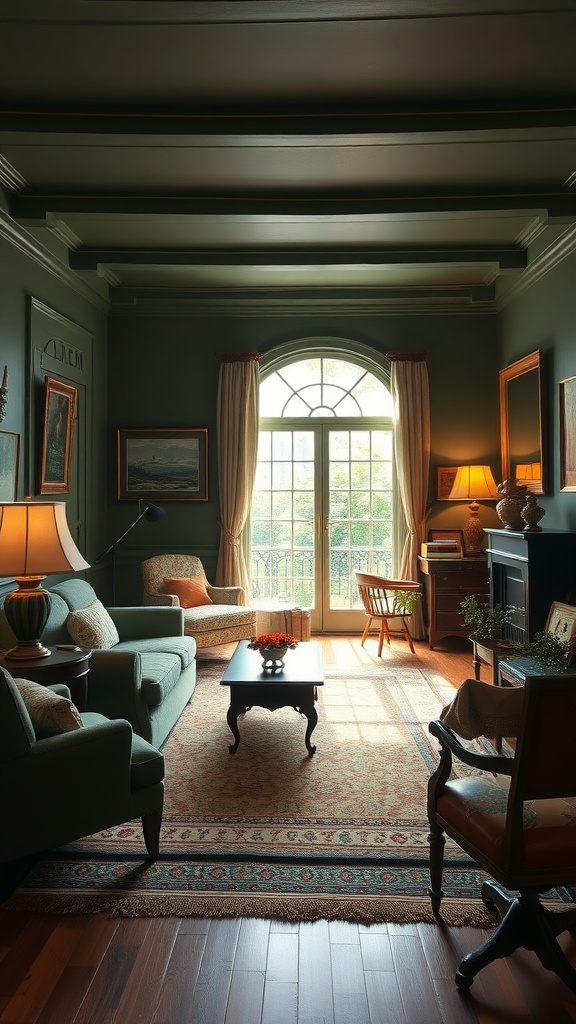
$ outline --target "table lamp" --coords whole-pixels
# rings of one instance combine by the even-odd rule
[[[517,464],[515,472],[515,482],[520,485],[524,484],[528,486],[528,489],[536,483],[541,485],[542,479],[542,470],[540,461],[526,464]]]
[[[40,638],[48,620],[52,599],[50,593],[42,588],[41,581],[47,575],[73,572],[90,567],[77,548],[68,528],[65,502],[34,501],[28,498],[21,502],[0,502],[0,576],[13,576],[19,587],[8,593],[4,602],[4,615],[17,640],[17,645],[5,653],[5,657],[11,659],[30,659],[49,656],[52,652],[42,645]]]
[[[466,500],[470,502],[469,507],[470,515],[464,529],[467,554],[476,555],[483,553],[484,532],[479,519],[479,501],[498,500],[502,497],[498,492],[490,467],[486,465],[466,465],[458,467],[454,483],[449,496],[450,500]]]

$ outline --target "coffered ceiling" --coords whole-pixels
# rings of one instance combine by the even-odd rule
[[[0,182],[6,195],[0,230],[25,233],[116,309],[143,311],[159,306],[252,310],[494,312],[540,277],[576,245],[576,0],[250,0],[219,3],[188,0],[0,0]]]

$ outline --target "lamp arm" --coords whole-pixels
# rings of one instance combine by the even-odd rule
[[[147,509],[144,509],[134,521],[121,536],[120,536],[99,555],[94,562],[98,562],[107,555],[114,551],[117,546],[124,538],[137,524],[146,514]]]

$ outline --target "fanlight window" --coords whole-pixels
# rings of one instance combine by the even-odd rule
[[[369,417],[392,417],[393,408],[391,395],[385,385],[363,367],[336,358],[318,357],[292,363],[270,374],[260,385],[260,415],[264,418],[340,417],[348,419],[362,416]]]

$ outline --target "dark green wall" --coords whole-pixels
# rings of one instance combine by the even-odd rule
[[[106,443],[107,317],[103,302],[90,302],[84,287],[77,291],[70,287],[71,273],[53,255],[47,254],[39,263],[39,258],[27,254],[26,246],[10,244],[0,232],[0,374],[7,364],[9,377],[8,403],[5,417],[0,426],[0,430],[18,433],[21,439],[18,497],[20,501],[28,493],[38,496],[38,436],[33,436],[41,427],[43,416],[43,393],[33,388],[30,349],[29,313],[31,297],[91,334],[92,359],[87,371],[90,381],[92,402],[86,440],[86,463],[89,468],[85,521],[77,525],[83,552],[90,562],[107,535],[106,508],[102,500],[107,484],[107,448]],[[53,495],[49,499],[67,501],[67,495]],[[98,572],[93,570],[89,574],[97,581]],[[29,429],[30,422],[35,423],[35,432]],[[30,246],[34,250],[34,239],[30,235]]]
[[[14,244],[0,232],[0,368],[9,365],[9,403],[1,429],[21,433],[23,445],[19,497],[23,498],[28,479],[36,480],[35,438],[29,437],[27,403],[31,390],[27,312],[31,296],[92,334],[92,410],[86,453],[88,472],[84,554],[93,565],[88,575],[104,600],[111,598],[110,557],[96,564],[96,557],[131,525],[138,513],[137,504],[117,501],[116,439],[118,427],[207,427],[209,432],[209,502],[165,504],[169,514],[158,523],[139,522],[117,551],[117,594],[119,603],[138,602],[141,594],[139,563],[146,556],[162,550],[192,550],[200,555],[213,577],[219,541],[216,433],[216,400],[221,351],[256,351],[265,354],[304,338],[312,350],[336,339],[381,355],[392,350],[427,350],[431,401],[431,526],[462,527],[468,514],[465,503],[433,502],[435,467],[469,460],[487,462],[499,481],[498,369],[538,348],[546,359],[547,447],[551,463],[550,492],[540,500],[546,510],[545,528],[576,529],[576,494],[559,492],[558,380],[576,374],[576,298],[573,285],[576,256],[568,257],[497,316],[347,316],[278,316],[108,315],[101,282],[93,284],[102,292],[91,291],[92,285],[70,276],[64,253],[40,256],[31,234],[30,245]],[[500,525],[493,505],[483,505],[479,514],[484,525]]]
[[[121,535],[137,515],[137,504],[116,501],[116,434],[119,427],[207,427],[209,431],[210,499],[208,503],[166,503],[169,514],[157,524],[140,523],[117,551],[117,597],[121,603],[141,600],[139,564],[143,557],[165,550],[193,551],[203,559],[209,576],[213,577],[219,544],[216,433],[216,400],[221,351],[271,352],[278,346],[306,338],[311,346],[326,346],[327,339],[345,339],[381,354],[393,350],[427,350],[431,392],[432,464],[455,464],[465,459],[487,462],[498,473],[498,359],[495,317],[481,316],[452,317],[442,316],[339,317],[331,318],[323,316],[307,317],[112,317],[110,325],[108,406],[109,412],[108,448],[110,456],[108,513],[112,539]],[[446,502],[435,505],[429,524],[461,527],[467,516],[467,506]],[[486,525],[498,523],[493,509],[485,508]]]
[[[501,365],[505,366],[539,348],[544,358],[543,382],[546,413],[545,420],[545,450],[549,465],[547,494],[537,500],[547,513],[540,524],[544,528],[576,530],[576,492],[560,492],[560,452],[558,386],[560,380],[576,375],[576,296],[574,284],[576,276],[576,255],[567,258],[504,310],[500,318],[501,340]]]

